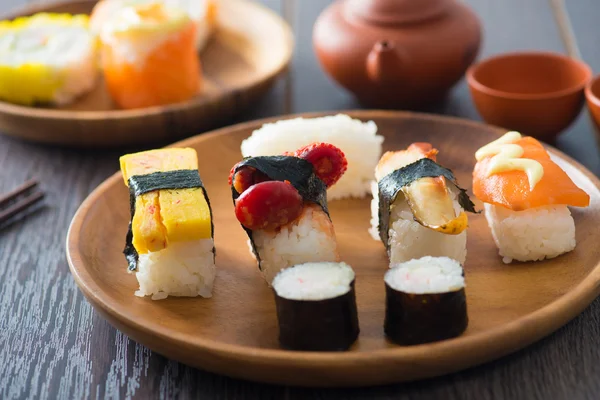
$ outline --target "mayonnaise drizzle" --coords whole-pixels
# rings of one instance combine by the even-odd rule
[[[542,165],[536,160],[521,158],[524,153],[524,149],[515,142],[521,139],[521,133],[514,131],[510,131],[498,139],[480,148],[475,154],[476,160],[480,161],[486,157],[493,156],[490,161],[487,176],[503,172],[517,170],[524,171],[528,177],[530,190],[533,190],[537,183],[543,178],[544,172]]]

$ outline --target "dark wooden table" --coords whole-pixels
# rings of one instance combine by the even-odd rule
[[[91,190],[118,168],[118,151],[99,152],[51,148],[0,137],[0,194],[33,177],[40,179],[48,195],[45,205],[24,218],[0,229],[0,398],[173,398],[292,398],[521,399],[600,399],[600,299],[596,301],[578,317],[554,334],[522,351],[494,362],[440,378],[406,384],[372,388],[328,390],[272,386],[237,380],[191,368],[165,358],[134,342],[103,320],[85,300],[70,275],[65,257],[64,246],[67,227],[78,206]],[[347,109],[360,107],[348,94],[337,87],[321,72],[312,51],[311,34],[313,21],[329,1],[306,0],[296,1],[262,0],[270,7],[289,16],[298,40],[291,73],[279,82],[262,101],[237,120],[245,120],[291,112]],[[518,49],[539,49],[566,52],[565,32],[559,29],[547,0],[467,0],[483,21],[485,35],[482,56]],[[599,0],[570,0],[566,6],[581,55],[596,72],[600,72],[600,30],[596,28],[600,7]],[[600,173],[600,157],[588,116],[586,112],[557,140],[557,147],[579,160],[596,174]],[[444,105],[428,111],[479,120],[464,84],[460,82]],[[0,0],[0,13],[24,4],[27,0]]]

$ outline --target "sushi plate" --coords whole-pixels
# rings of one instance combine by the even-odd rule
[[[248,250],[246,235],[235,218],[227,179],[230,169],[241,157],[240,142],[269,119],[236,125],[185,140],[173,146],[191,146],[198,151],[199,169],[213,205],[217,270],[213,298],[170,298],[158,301],[133,296],[137,286],[136,277],[126,273],[126,262],[122,252],[129,219],[129,195],[119,173],[106,180],[83,203],[73,219],[67,238],[66,250],[72,274],[86,297],[102,316],[133,339],[166,356],[193,366],[234,377],[270,383],[311,386],[361,386],[413,380],[445,374],[493,360],[518,350],[553,332],[580,313],[600,293],[600,230],[600,180],[575,161],[550,147],[551,156],[592,199],[589,208],[572,210],[577,229],[577,248],[572,252],[544,262],[502,264],[483,214],[469,217],[468,254],[465,269],[469,325],[463,336],[440,342],[406,347],[394,345],[385,339],[383,329],[385,291],[383,277],[388,265],[383,245],[367,233],[370,221],[370,198],[330,201],[329,206],[339,241],[341,258],[355,269],[360,336],[347,352],[303,352],[282,350],[279,346],[274,297],[262,278]],[[416,141],[428,141],[440,149],[439,162],[453,170],[464,188],[470,189],[475,150],[499,136],[504,130],[478,123],[446,117],[391,111],[351,111],[348,115],[365,121],[374,120],[385,138],[383,150],[400,149]],[[304,114],[305,118],[324,114]],[[482,209],[482,203],[475,200],[478,209]]]
[[[166,143],[207,130],[233,117],[248,107],[267,91],[277,78],[287,69],[293,52],[294,42],[290,27],[282,18],[264,6],[248,0],[220,0],[216,31],[200,55],[203,74],[203,89],[199,95],[188,101],[170,105],[130,110],[120,110],[113,104],[102,81],[98,82],[93,91],[67,106],[57,108],[27,107],[0,101],[0,133],[36,142],[82,147],[111,147],[135,144]],[[30,6],[9,15],[0,16],[0,20],[43,12],[56,12],[78,14],[89,14],[97,1],[76,0]]]

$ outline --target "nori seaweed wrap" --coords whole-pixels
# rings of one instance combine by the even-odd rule
[[[467,308],[462,268],[456,261],[443,257],[425,257],[418,260],[412,260],[388,271],[385,278],[386,296],[386,305],[384,327],[385,334],[392,341],[401,345],[412,345],[438,341],[458,336],[464,332],[468,324]]]
[[[130,194],[130,208],[131,218],[126,238],[126,244],[123,252],[128,262],[128,268],[131,272],[137,270],[137,265],[139,257],[138,253],[133,244],[133,237],[132,226],[136,211],[136,198],[142,195],[153,191],[181,189],[198,189],[202,191],[205,200],[209,211],[210,219],[210,237],[214,238],[214,226],[212,222],[212,211],[206,190],[203,184],[197,169],[193,170],[182,169],[162,172],[156,172],[144,175],[133,175],[127,180]]]
[[[467,212],[476,212],[465,190],[460,187],[452,171],[437,164],[436,159],[438,152],[430,143],[414,143],[404,150],[386,152],[381,158],[375,170],[376,183],[372,184],[373,199],[371,203],[372,216],[370,233],[373,238],[382,242],[387,252],[391,265],[426,256],[444,256],[465,263],[467,251],[466,247],[468,222]]]
[[[130,212],[131,217],[126,238],[124,253],[128,263],[128,271],[135,274],[139,284],[136,296],[151,296],[154,301],[172,296],[183,297],[211,297],[216,273],[214,235],[212,212],[207,192],[199,175],[197,153],[193,148],[165,148],[129,154],[119,157],[123,180],[129,188]]]
[[[359,333],[359,327],[354,285],[355,275],[351,268],[343,263],[306,263],[282,270],[276,277],[273,282],[279,327],[279,340],[282,347],[286,349],[308,351],[346,351],[356,340]]]
[[[292,186],[291,190],[297,193],[299,215],[275,229],[250,229],[241,224],[249,239],[252,252],[258,263],[259,269],[269,284],[281,269],[305,262],[330,261],[328,262],[340,261],[333,225],[327,208],[327,186],[315,173],[312,163],[304,159],[293,156],[262,156],[244,159],[236,165],[231,173],[231,189],[235,209],[248,193],[271,181],[286,182]],[[248,188],[239,193],[235,186],[238,173],[246,176]],[[276,201],[267,196],[260,206],[278,215],[273,207],[267,205],[269,201]],[[298,248],[309,249],[311,251],[303,251]]]
[[[472,202],[464,189],[460,187],[452,171],[439,165],[434,161],[428,158],[421,158],[415,162],[398,169],[385,176],[378,182],[379,198],[379,226],[378,226],[380,237],[385,246],[389,250],[389,234],[391,207],[398,195],[402,193],[404,188],[423,178],[432,178],[443,177],[458,189],[457,201],[464,210],[475,213],[476,211]],[[418,220],[418,215],[414,218]],[[417,206],[413,205],[413,209]]]

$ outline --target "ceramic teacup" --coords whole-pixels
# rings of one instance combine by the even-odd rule
[[[596,128],[596,133],[599,146],[600,144],[600,74],[593,79],[589,82],[585,89],[585,95],[588,109],[591,117],[594,123]]]
[[[467,72],[467,81],[476,107],[482,117],[486,122],[547,141],[551,141],[562,131],[570,125],[580,112],[583,105],[584,89],[592,75],[591,69],[585,63],[557,53],[545,52],[521,52],[503,54],[486,59],[470,67]]]

